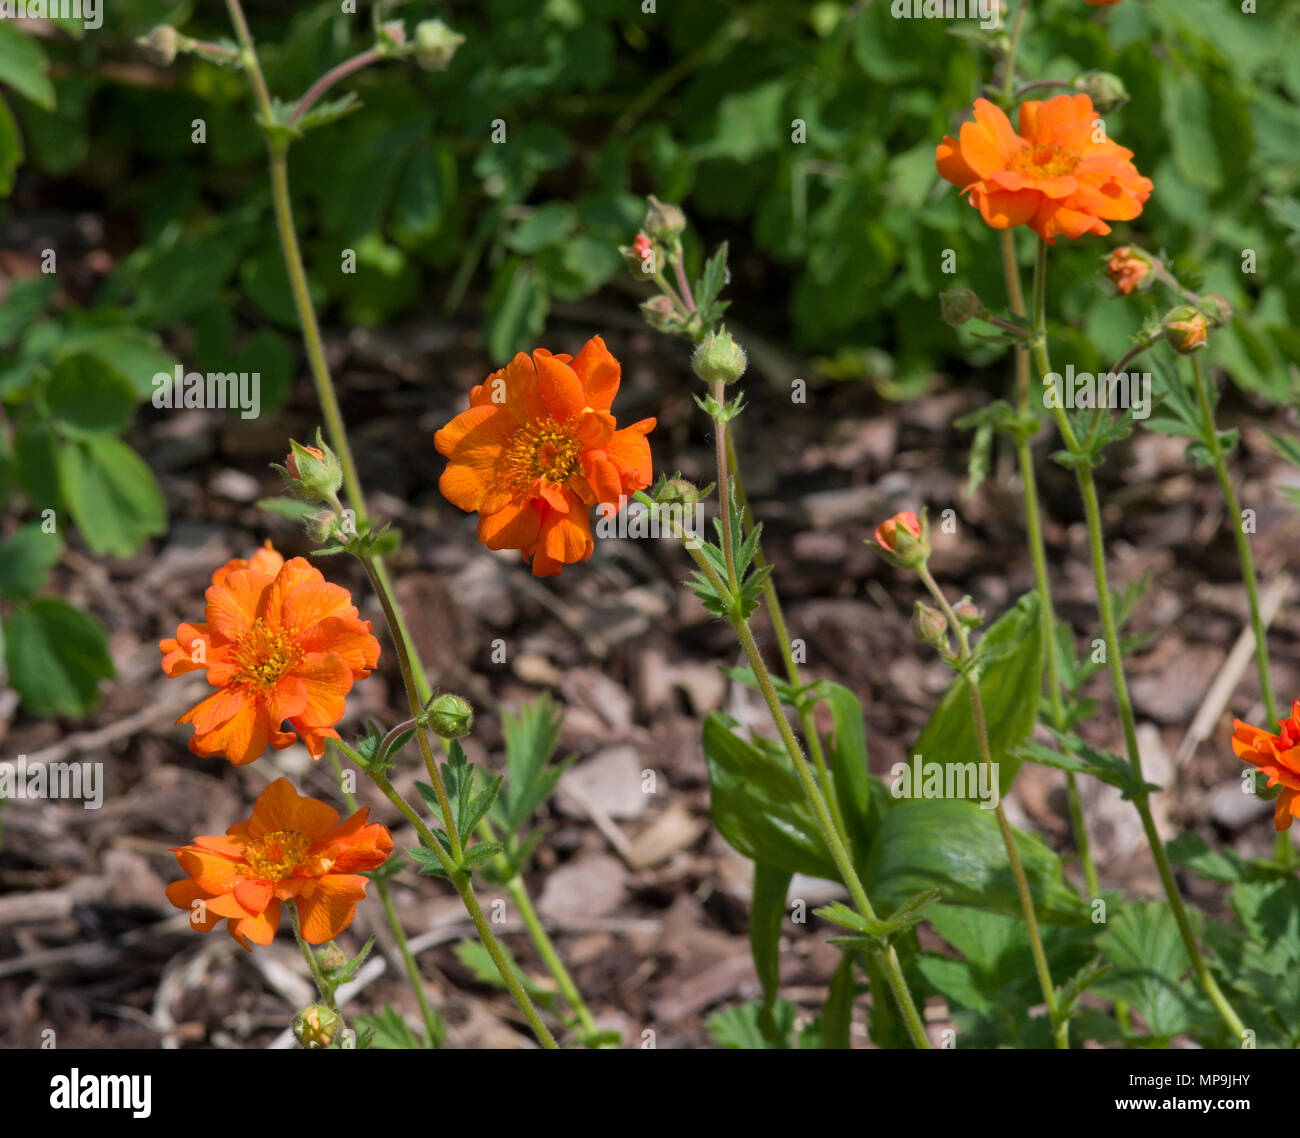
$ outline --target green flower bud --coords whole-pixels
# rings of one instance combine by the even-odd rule
[[[680,316],[671,298],[662,294],[654,297],[642,303],[640,307],[643,316],[648,324],[657,331],[673,331],[680,322]]]
[[[429,727],[442,738],[449,739],[463,738],[471,732],[474,715],[472,705],[465,699],[458,695],[449,693],[438,696],[432,703],[427,712]]]
[[[1197,308],[1207,319],[1211,328],[1221,327],[1230,322],[1233,316],[1233,311],[1227,299],[1219,294],[1206,294],[1200,298]]]
[[[729,384],[739,379],[747,369],[747,357],[744,351],[727,332],[724,326],[716,332],[711,332],[696,348],[691,364],[696,375],[711,386],[718,383]]]
[[[416,50],[415,57],[417,64],[423,69],[433,71],[443,70],[448,66],[460,45],[466,41],[464,36],[451,30],[443,21],[435,19],[422,21],[416,26],[415,35]]]
[[[955,327],[983,314],[985,310],[976,293],[964,286],[940,292],[941,316],[945,323]]]
[[[291,439],[291,451],[280,470],[289,491],[300,500],[311,503],[334,503],[343,478],[341,463],[336,454],[324,443],[318,428],[316,446],[305,446]]]
[[[1074,82],[1075,89],[1089,96],[1096,111],[1103,115],[1119,108],[1129,101],[1129,96],[1121,79],[1112,73],[1098,71],[1082,73]]]
[[[665,480],[655,493],[655,500],[661,505],[680,505],[687,508],[692,508],[700,501],[701,493],[696,484],[678,476],[671,479]]]
[[[928,514],[923,510],[919,519],[913,511],[904,511],[885,521],[876,528],[873,542],[869,542],[889,563],[899,568],[918,569],[926,563],[930,554]]]
[[[964,596],[953,609],[955,615],[960,623],[967,628],[978,628],[984,621],[984,615],[975,605],[969,596]]]
[[[946,648],[947,642],[948,622],[940,612],[917,600],[911,620],[911,627],[914,635],[918,641],[940,648]]]
[[[649,195],[647,199],[648,207],[642,229],[651,239],[672,246],[687,225],[684,213],[678,206],[661,202],[653,195]]]
[[[160,25],[153,28],[147,36],[139,37],[135,42],[143,48],[151,61],[163,66],[170,66],[174,61],[179,49],[179,35],[175,28],[169,25]]]
[[[1162,334],[1167,343],[1179,354],[1190,354],[1206,345],[1209,322],[1204,315],[1191,306],[1183,305],[1170,310],[1162,320]]]
[[[292,1021],[292,1029],[295,1037],[305,1049],[318,1049],[328,1047],[332,1041],[339,1025],[340,1019],[339,1013],[323,1005],[313,1004],[299,1012]]]

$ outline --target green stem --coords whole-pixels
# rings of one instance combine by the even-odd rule
[[[1015,60],[1029,0],[1020,0],[1014,17],[1005,59],[1002,87],[1002,100],[1005,106],[1010,104],[1014,84]]]
[[[461,899],[502,980],[520,1008],[542,1046],[547,1049],[558,1049],[558,1044],[541,1018],[483,914],[472,885],[470,874],[457,868],[434,834],[420,816],[392,786],[384,773],[369,770],[359,755],[349,747],[336,740],[345,754],[363,769],[384,795],[415,828],[425,846],[436,856]]]
[[[821,739],[816,727],[812,708],[801,700],[796,708],[802,733],[816,766],[822,790],[841,838],[851,849],[851,843],[826,759]],[[764,602],[789,682],[796,689],[803,689],[803,679],[794,652],[782,605],[773,578],[775,574],[768,572],[763,583]],[[728,431],[726,437],[726,457],[736,500],[741,514],[743,536],[748,539],[754,528],[754,520],[736,457],[734,429]],[[756,570],[761,570],[768,565],[760,543],[756,549],[753,561]]]
[[[422,707],[414,679],[414,656],[396,612],[396,607],[385,579],[380,576],[376,561],[369,554],[358,555],[383,609],[398,656],[412,718],[416,720],[416,736],[441,811],[444,828],[451,844],[453,861],[458,865],[463,862],[463,849],[443,779],[429,741],[427,729],[421,721]]]
[[[1034,909],[1032,896],[1011,828],[1006,818],[1000,794],[994,810],[1003,839],[1030,941],[1031,952],[1041,989],[1048,1011],[1055,1043],[1059,1049],[1069,1049],[1069,1017],[1061,1016]],[[985,714],[978,682],[971,669],[972,657],[968,631],[957,617],[926,565],[922,564],[918,570],[920,578],[939,605],[959,646],[957,666],[966,683],[971,704],[978,751],[992,785],[1000,780],[1000,769],[993,764]]]
[[[765,663],[754,639],[748,623],[734,608],[729,618],[806,796],[815,815],[830,854],[859,913],[869,920],[876,920],[875,913],[847,850],[836,829],[828,808],[789,724]],[[918,1048],[929,1049],[931,1045],[907,984],[895,949],[890,944],[880,956],[890,987],[902,1013],[913,1041]],[[720,598],[732,596],[728,587],[699,548],[692,547],[684,541],[684,546]],[[640,495],[643,504],[654,505],[648,496]],[[687,536],[675,525],[676,536],[683,539]]]
[[[338,1011],[334,985],[329,982],[312,949],[303,938],[296,900],[293,900],[287,906],[294,935],[310,971],[322,1001],[331,1010]],[[340,1027],[345,1026],[340,1022]]]
[[[1267,718],[1271,725],[1280,722],[1272,680],[1266,631],[1259,600],[1258,580],[1249,538],[1242,526],[1242,512],[1239,498],[1233,486],[1219,439],[1206,377],[1198,354],[1192,354],[1191,359],[1199,406],[1203,421],[1203,439],[1209,451],[1225,500],[1237,548],[1243,580],[1248,597],[1258,674]],[[1278,831],[1275,843],[1275,859],[1281,867],[1290,868],[1296,859],[1288,831]]]
[[[431,1047],[440,1048],[445,1038],[445,1026],[439,1014],[428,1001],[419,969],[411,950],[403,927],[395,910],[387,880],[381,876],[374,876],[372,882],[384,908],[396,944],[404,962],[409,982],[418,1002]],[[326,752],[334,771],[341,795],[351,813],[356,813],[359,804],[354,796],[344,788],[342,767],[336,748],[327,747]]]
[[[1074,466],[1085,510],[1098,605],[1109,667],[1131,767],[1139,784],[1145,785],[1136,734],[1135,720],[1123,665],[1121,645],[1107,575],[1101,510],[1089,460],[1085,458]],[[1147,792],[1143,791],[1133,799],[1195,976],[1229,1029],[1240,1041],[1245,1030],[1242,1022],[1220,990],[1201,953],[1190,920],[1152,816]],[[1040,238],[1036,266],[1036,337],[1033,347],[1035,362],[1043,378],[1051,372],[1042,306],[1045,290],[1047,243]],[[1083,454],[1060,399],[1053,410],[1062,439],[1073,455]]]
[[[1040,626],[1045,664],[1045,676],[1052,726],[1058,730],[1065,730],[1066,718],[1057,665],[1055,637],[1056,621],[1046,554],[1033,454],[1029,438],[1018,432],[1015,441],[1017,461],[1024,490],[1026,528],[1041,616]],[[1093,857],[1075,774],[1066,772],[1067,800],[1076,847],[1079,853],[1089,895],[1094,898],[1100,894],[1099,879]],[[1010,308],[1019,317],[1028,317],[1016,258],[1014,232],[1005,228],[1000,235],[1001,255]],[[1022,420],[1030,415],[1030,346],[1018,344],[1015,349],[1015,368],[1017,411]]]
[[[338,454],[343,473],[344,489],[359,526],[367,520],[365,500],[323,347],[323,339],[312,300],[293,218],[287,163],[287,141],[268,135],[266,140],[274,211],[281,247],[319,405],[331,448]],[[268,124],[273,121],[272,101],[240,0],[227,0],[227,7],[241,48],[240,59],[252,87],[261,123]],[[431,690],[421,662],[416,658],[414,662],[416,685],[421,699],[427,699]],[[385,567],[378,561],[377,571],[385,586],[391,588]],[[407,629],[399,609],[396,617],[405,634]]]
[[[585,1034],[590,1038],[598,1032],[598,1028],[576,985],[539,917],[532,903],[522,876],[514,875],[505,880],[505,887],[516,905],[530,937]],[[479,830],[485,841],[496,842],[497,836],[489,821],[485,818],[480,824]],[[494,860],[498,867],[504,870],[508,865],[507,859],[499,853]]]

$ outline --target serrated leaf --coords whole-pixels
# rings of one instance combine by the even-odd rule
[[[4,628],[4,650],[9,683],[20,696],[26,709],[37,716],[81,715],[93,708],[100,696],[99,683],[115,674],[103,628],[90,616],[55,598],[41,598],[15,610],[9,617]]]

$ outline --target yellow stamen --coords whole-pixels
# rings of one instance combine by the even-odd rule
[[[516,431],[506,446],[503,463],[508,484],[517,491],[524,490],[538,480],[561,486],[581,470],[581,447],[577,434],[577,420],[569,420],[562,424],[549,416],[525,424]]]
[[[1033,178],[1052,178],[1061,177],[1072,173],[1081,161],[1081,157],[1068,153],[1058,146],[1039,146],[1027,145],[1016,153],[1009,162],[1010,169]]]
[[[312,840],[306,835],[296,830],[282,830],[273,832],[248,843],[244,850],[244,859],[247,863],[246,876],[258,880],[276,883],[289,876],[302,865]]]
[[[286,673],[302,662],[303,652],[296,641],[297,629],[271,628],[259,617],[238,640],[236,646],[236,671],[233,682],[237,684],[246,684],[261,690],[271,687]]]

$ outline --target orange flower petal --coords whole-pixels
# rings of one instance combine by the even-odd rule
[[[310,944],[324,943],[335,938],[345,930],[354,918],[356,904],[365,897],[367,878],[358,875],[328,874],[319,879],[317,887],[310,897],[299,897],[297,901],[303,938]]]

